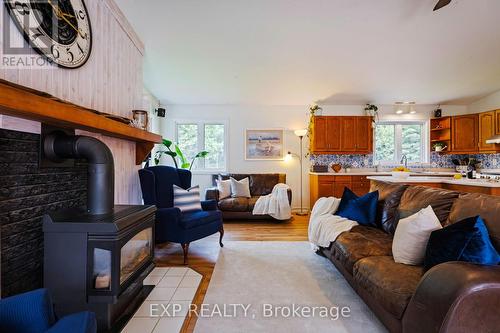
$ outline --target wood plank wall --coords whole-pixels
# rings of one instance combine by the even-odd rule
[[[86,107],[113,114],[131,117],[131,110],[142,107],[143,81],[142,70],[144,46],[113,0],[85,0],[93,31],[93,46],[90,58],[84,66],[72,70],[55,67],[40,69],[10,69],[0,66],[0,78],[25,86],[46,92],[60,98]],[[140,191],[137,174],[138,166],[135,165],[135,144],[128,141],[82,132],[78,133],[98,137],[109,146],[113,153],[115,161],[115,197],[116,203],[140,203]],[[39,133],[40,127],[38,123],[0,115],[0,128],[18,130],[35,133]],[[10,42],[20,46],[24,39],[9,17],[5,15],[6,8],[2,5],[2,14],[0,21],[1,31],[5,28],[5,23],[10,25]],[[0,33],[0,51],[3,55],[3,34]]]

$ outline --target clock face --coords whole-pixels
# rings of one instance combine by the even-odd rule
[[[27,40],[37,52],[43,55],[51,61],[62,67],[71,68],[76,68],[82,66],[88,59],[90,55],[92,44],[92,35],[90,22],[86,8],[83,0],[5,0],[6,5],[12,18]]]

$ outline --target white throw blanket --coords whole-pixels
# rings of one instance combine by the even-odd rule
[[[312,210],[308,230],[309,240],[314,251],[318,250],[319,247],[328,247],[342,232],[349,231],[359,223],[339,216],[333,215],[337,210],[341,200],[333,197],[321,197],[315,204]]]
[[[281,220],[286,220],[291,218],[291,208],[288,199],[288,194],[287,192],[290,187],[285,184],[280,183],[275,185],[273,189],[271,194],[260,197],[257,201],[254,207],[253,212],[254,215],[269,215],[276,219]]]

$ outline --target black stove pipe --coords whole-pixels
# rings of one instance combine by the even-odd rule
[[[113,156],[109,148],[101,141],[92,137],[84,136],[71,136],[61,132],[54,132],[45,137],[44,144],[44,153],[46,157],[54,161],[60,161],[70,158],[83,158],[87,160],[88,164],[87,195],[87,213],[91,215],[109,214],[113,211],[114,203],[114,163]]]

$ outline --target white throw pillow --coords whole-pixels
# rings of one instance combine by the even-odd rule
[[[201,211],[202,209],[200,199],[200,189],[198,185],[190,188],[186,190],[176,185],[173,185],[174,201],[174,206],[180,209],[184,213],[188,212]]]
[[[231,181],[229,180],[216,179],[216,183],[217,189],[219,193],[219,200],[221,200],[227,198],[231,196]]]
[[[439,220],[430,205],[415,214],[403,219],[399,220],[396,228],[392,246],[393,257],[395,262],[410,265],[422,265],[425,255],[426,247],[432,231],[443,228],[442,227]]]
[[[247,177],[239,181],[235,180],[234,178],[230,177],[231,187],[231,196],[234,198],[238,197],[242,197],[251,198],[250,190],[249,185],[249,178]]]

